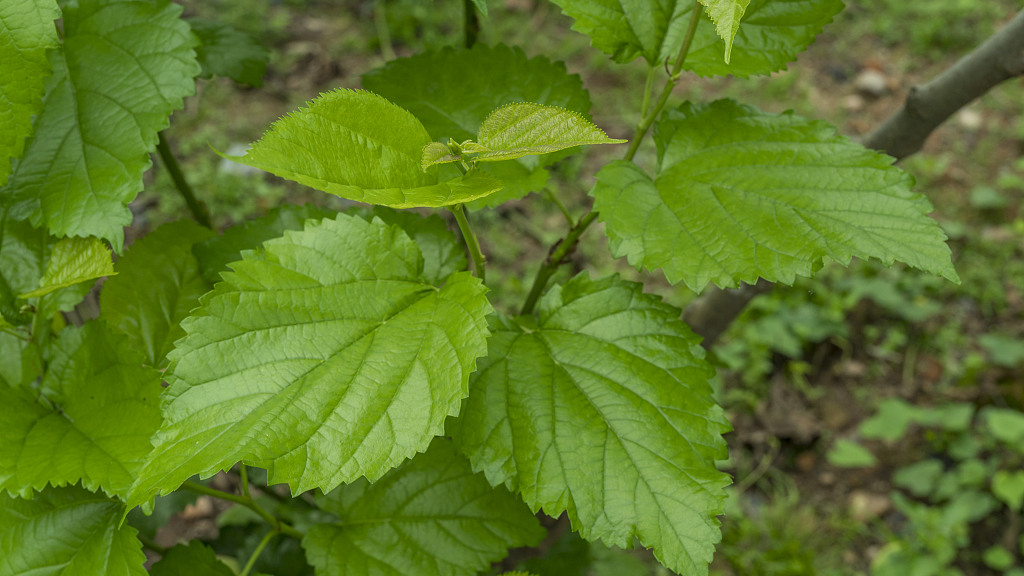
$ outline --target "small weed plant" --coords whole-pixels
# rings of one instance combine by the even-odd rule
[[[553,54],[528,58],[518,46],[475,44],[478,17],[490,17],[484,0],[466,1],[465,46],[436,48],[392,61],[362,76],[362,90],[329,90],[273,124],[244,154],[230,159],[367,206],[342,213],[315,206],[281,205],[260,218],[217,233],[161,134],[201,77],[222,76],[258,86],[268,54],[251,39],[218,22],[183,19],[181,7],[164,0],[2,0],[0,15],[0,574],[143,575],[147,548],[156,553],[153,574],[469,575],[488,570],[513,548],[537,546],[546,535],[538,516],[565,517],[576,539],[624,548],[647,547],[668,570],[687,575],[708,574],[730,478],[718,470],[729,425],[712,393],[713,370],[681,313],[629,280],[581,273],[563,282],[551,281],[587,231],[600,221],[613,255],[696,291],[758,281],[791,283],[831,260],[846,265],[854,258],[896,261],[957,282],[944,232],[928,215],[933,208],[889,158],[852,142],[826,123],[789,113],[771,114],[732,100],[669,103],[680,76],[767,75],[794,60],[843,7],[840,0],[554,1],[594,47],[620,64],[643,60],[647,80],[637,85],[636,131],[613,139],[591,121],[591,95]],[[475,213],[546,189],[551,165],[592,145],[621,149],[621,158],[599,168],[593,188],[559,193],[590,194],[593,209],[573,215],[556,193],[532,197],[563,209],[566,230],[537,270],[527,297],[514,309],[495,309],[487,286],[486,259],[471,224]],[[153,528],[197,493],[239,505],[221,519],[236,545],[217,549],[195,540],[166,550],[153,541]],[[161,226],[125,248],[125,233],[154,151],[166,166],[193,217]],[[98,318],[73,312],[101,277]],[[637,153],[651,139],[657,152],[651,167],[636,164]],[[208,478],[229,471],[231,486],[212,487]],[[490,238],[496,247],[517,238]]]

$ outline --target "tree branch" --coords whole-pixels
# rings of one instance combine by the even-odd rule
[[[1002,82],[1024,74],[1024,11],[1020,11],[1010,23],[952,66],[926,84],[911,89],[902,108],[884,122],[862,142],[866,147],[903,159],[919,151],[929,135],[959,109],[985,94]],[[720,289],[712,287],[688,306],[682,317],[697,334],[704,338],[702,345],[709,349],[755,296],[770,291],[772,284],[761,280],[754,286],[745,285],[736,289]]]

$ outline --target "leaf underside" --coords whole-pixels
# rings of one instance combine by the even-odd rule
[[[635,536],[669,568],[683,574],[706,574],[717,541],[721,539],[715,515],[721,514],[728,477],[717,471],[713,461],[726,455],[722,433],[730,428],[720,408],[715,404],[708,380],[713,372],[703,358],[698,338],[679,320],[679,311],[640,291],[642,286],[613,277],[593,282],[583,274],[550,291],[541,301],[538,319],[500,317],[492,322],[488,356],[481,360],[471,382],[472,394],[450,434],[476,470],[483,471],[492,484],[504,483],[519,492],[530,507],[554,516],[567,512],[574,528],[585,538],[627,548]]]
[[[187,24],[180,19],[181,7],[166,0],[143,2],[127,0],[84,0],[66,7],[63,15],[64,37],[62,48],[48,53],[53,72],[46,84],[46,96],[21,160],[17,162],[6,189],[0,192],[14,196],[21,214],[29,216],[36,226],[44,225],[56,236],[95,236],[109,241],[118,253],[124,240],[122,227],[132,221],[127,205],[142,188],[142,173],[150,167],[149,153],[155,148],[159,131],[167,127],[169,113],[182,106],[182,99],[195,91],[193,77],[200,71],[192,50],[195,40]]]
[[[302,543],[310,563],[317,568],[317,573],[329,576],[404,576],[409,574],[457,576],[473,576],[507,555],[508,548],[536,545],[545,534],[536,519],[518,499],[503,488],[493,489],[484,477],[474,474],[468,462],[452,448],[450,441],[438,437],[427,451],[371,484],[363,478],[316,499],[321,508],[337,515],[337,523],[321,523],[311,527]]]
[[[513,159],[528,155],[539,155],[554,152],[581,145],[622,143],[626,140],[608,138],[604,132],[581,114],[562,108],[531,103],[514,103],[497,108],[486,117],[479,130],[479,144],[487,149],[476,156],[476,160],[488,162]]]
[[[731,50],[745,10],[749,4],[751,0],[700,0],[709,16],[714,23],[718,34],[725,44],[724,60],[727,65],[730,61]]]
[[[39,287],[19,296],[24,299],[37,297],[54,292],[63,288],[114,274],[110,250],[103,242],[96,238],[71,237],[59,240],[52,250],[49,261]]]
[[[852,257],[877,258],[889,265],[895,260],[958,281],[941,227],[926,215],[933,209],[925,196],[911,192],[912,178],[892,165],[892,158],[866,149],[835,133],[830,125],[789,114],[771,115],[726,99],[706,105],[687,104],[665,114],[656,127],[655,138],[658,148],[658,170],[654,180],[633,164],[619,161],[604,166],[591,193],[607,231],[613,253],[639,268],[662,269],[670,283],[682,282],[699,293],[710,281],[725,288],[762,279],[791,283],[798,276],[807,276],[824,257],[847,265]]]
[[[182,326],[187,334],[171,353],[170,386],[164,393],[164,425],[155,437],[156,448],[130,500],[134,505],[175,489],[193,473],[208,476],[239,461],[267,469],[271,483],[287,482],[295,493],[318,487],[326,491],[364,475],[373,480],[428,445],[432,437],[442,432],[443,418],[457,413],[477,357],[485,353],[486,317],[490,310],[481,282],[463,271],[450,275],[441,288],[423,278],[423,257],[415,244],[400,228],[341,214],[335,220],[309,221],[304,229],[264,243],[263,250],[245,253]]]

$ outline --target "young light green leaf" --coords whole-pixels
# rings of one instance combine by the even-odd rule
[[[363,76],[363,87],[386,97],[408,110],[420,119],[433,140],[453,139],[458,142],[476,138],[480,126],[489,113],[501,105],[519,102],[534,102],[549,106],[559,106],[588,116],[592,102],[578,75],[568,73],[563,63],[551,61],[543,57],[528,58],[521,49],[500,45],[492,47],[477,43],[471,50],[446,48],[395,60]],[[504,184],[501,191],[474,201],[472,207],[495,206],[502,199],[519,198],[531,192],[542,190],[547,181],[547,172],[541,169],[568,154],[569,150],[549,155],[516,159],[519,169],[510,168],[503,164],[480,164],[480,170],[497,178]]]
[[[1007,504],[1011,511],[1020,511],[1024,502],[1024,471],[1018,470],[1012,472],[1007,470],[1000,470],[993,475],[992,482],[992,491],[994,495],[1002,501]]]
[[[40,391],[0,386],[0,419],[5,423],[0,429],[0,489],[25,497],[47,485],[60,486],[81,482],[86,488],[124,497],[143,461],[151,449],[150,438],[160,425],[158,398],[162,390],[160,372],[143,366],[141,357],[129,347],[124,337],[110,332],[96,320],[78,328],[64,328],[48,353],[48,363]]]
[[[431,139],[414,115],[368,91],[339,89],[324,94],[297,111],[278,120],[271,128],[244,156],[227,158],[350,200],[398,208],[446,206],[466,202],[494,192],[501,188],[500,182],[477,171],[453,180],[437,183],[436,175],[424,173],[421,162],[423,148]]]
[[[207,78],[214,76],[226,77],[240,83],[256,87],[262,86],[262,80],[265,73],[270,52],[258,43],[252,36],[227,24],[198,18],[191,18],[187,20],[193,32],[199,39],[201,43],[196,49],[196,57],[202,69],[200,76]]]
[[[47,489],[29,501],[0,493],[0,575],[61,575],[146,576],[143,565],[146,559],[133,527],[119,525],[124,506],[120,502],[94,494],[77,487]]]
[[[134,348],[144,353],[149,366],[163,367],[167,353],[173,348],[173,342],[185,334],[178,324],[198,305],[200,296],[210,289],[211,285],[200,275],[198,263],[192,252],[192,246],[211,237],[215,234],[190,220],[184,220],[162,226],[132,245],[125,256],[118,260],[120,275],[109,279],[104,283],[100,297],[102,316],[111,327],[125,334]]]
[[[513,103],[496,109],[484,119],[479,131],[478,142],[485,149],[476,156],[476,161],[489,162],[514,159],[524,156],[546,154],[581,145],[623,143],[627,140],[608,138],[604,132],[581,114],[563,108],[532,103]]]
[[[229,567],[218,559],[215,551],[211,548],[196,540],[192,540],[187,545],[181,544],[173,547],[162,555],[161,559],[153,565],[149,572],[149,576],[181,576],[185,575],[194,576],[232,576],[236,575]]]
[[[466,270],[469,265],[465,247],[448,228],[444,220],[436,214],[425,217],[410,211],[400,211],[378,206],[362,215],[365,219],[379,218],[388,224],[398,226],[413,239],[424,258],[423,276],[430,284],[439,285],[454,272]]]
[[[926,215],[933,209],[925,196],[911,192],[912,178],[892,165],[892,159],[853,143],[823,122],[803,119],[789,112],[774,116],[726,99],[706,105],[685,104],[663,115],[654,132],[658,150],[658,168],[655,180],[631,163],[613,162],[602,169],[592,192],[616,257],[626,256],[631,264],[651,270],[662,268],[670,283],[682,282],[698,292],[710,281],[724,287],[756,282],[757,278],[790,283],[799,275],[809,275],[816,264],[827,257],[847,265],[852,257],[877,258],[888,265],[897,260],[958,282],[942,228]]]
[[[442,432],[444,418],[458,412],[477,358],[486,352],[486,315],[492,311],[479,280],[463,272],[452,274],[440,288],[423,279],[423,258],[415,243],[398,227],[341,214],[336,220],[310,221],[302,232],[286,232],[284,237],[267,241],[261,251],[245,253],[182,326],[187,334],[171,353],[170,386],[164,393],[164,424],[155,437],[156,447],[128,502],[134,505],[175,489],[193,473],[208,476],[239,461],[267,469],[271,483],[287,482],[295,494],[315,487],[326,491],[362,476],[375,479],[428,445],[432,437]]]
[[[69,286],[116,274],[113,269],[110,249],[99,239],[92,237],[73,237],[60,239],[54,247],[39,286],[35,289],[20,295],[22,299],[34,298],[48,294]]]
[[[457,162],[462,160],[462,156],[453,152],[448,146],[440,142],[430,142],[422,149],[421,166],[424,172],[434,165]]]
[[[371,484],[363,478],[317,499],[321,508],[338,516],[338,522],[315,524],[302,541],[309,561],[321,576],[404,576],[410,574],[426,576],[473,576],[507,555],[508,548],[537,545],[545,534],[537,520],[519,500],[503,488],[492,488],[483,476],[475,475],[466,459],[455,452],[448,439],[437,438],[428,450]]]
[[[835,466],[845,468],[854,468],[875,466],[878,461],[872,452],[860,444],[852,440],[843,438],[837,440],[831,449],[827,452],[827,459],[829,463]]]
[[[704,76],[729,75],[743,77],[770,73],[782,69],[810,44],[814,38],[843,8],[842,0],[750,0],[743,13],[743,25],[734,33],[731,46],[722,38],[711,19],[702,16],[683,68]],[[625,63],[642,56],[650,66],[660,66],[668,59],[675,58],[682,43],[694,3],[686,0],[553,0],[575,21],[573,29],[590,36],[593,46],[601,50],[618,62]],[[705,5],[726,5],[742,3],[746,0],[704,0]],[[731,54],[727,62],[722,58],[725,53]]]
[[[59,44],[54,20],[61,15],[55,0],[5,0],[0,6],[0,70],[5,71],[0,77],[0,132],[0,187],[5,185],[11,172],[10,160],[20,158],[24,149],[25,138],[32,132],[32,116],[41,110],[46,78],[52,73],[46,52],[56,48]]]
[[[539,318],[494,319],[488,354],[473,377],[472,391],[460,419],[448,429],[475,469],[484,472],[492,484],[504,483],[519,492],[530,507],[556,517],[564,511],[584,538],[627,548],[635,537],[671,569],[682,574],[705,574],[720,534],[716,515],[722,513],[728,477],[716,470],[714,460],[725,456],[725,443],[720,435],[730,428],[721,409],[714,403],[709,382],[713,369],[704,361],[699,339],[679,319],[680,311],[641,291],[641,285],[613,277],[595,281],[581,275],[552,290],[540,301]]]
[[[724,60],[727,65],[730,61],[731,50],[745,10],[749,4],[751,0],[700,0],[714,24],[719,37],[725,42]]]
[[[119,253],[123,239],[123,226],[131,222],[131,214],[126,206],[142,188],[142,174],[150,165],[149,153],[156,147],[157,132],[167,127],[169,114],[182,105],[182,99],[195,91],[193,78],[199,71],[192,48],[196,41],[188,26],[178,17],[183,8],[166,0],[141,3],[129,0],[82,0],[66,7],[63,14],[64,42],[61,50],[49,53],[53,72],[48,81],[43,107],[34,121],[34,130],[4,192],[17,198],[19,210],[30,215],[35,226],[45,225],[55,236],[95,236],[108,240]],[[117,70],[119,81],[111,81],[110,70]]]

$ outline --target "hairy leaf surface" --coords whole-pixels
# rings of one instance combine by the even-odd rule
[[[481,125],[478,136],[479,144],[487,149],[476,156],[477,160],[486,162],[513,159],[529,155],[540,155],[582,145],[622,143],[626,140],[608,138],[606,134],[581,114],[562,108],[531,103],[516,103],[502,106],[488,115]]]
[[[135,243],[118,262],[119,275],[109,279],[104,283],[100,298],[102,316],[110,326],[126,335],[134,348],[144,353],[149,366],[163,367],[167,353],[173,348],[173,342],[185,334],[178,324],[199,304],[199,297],[210,289],[210,284],[200,275],[197,261],[192,253],[192,246],[213,236],[213,232],[188,219],[161,226]]]
[[[74,487],[48,489],[31,500],[23,500],[0,493],[0,574],[16,575],[77,576],[99,574],[106,576],[146,576],[143,564],[146,559],[133,527],[119,525],[123,507],[120,502]]]
[[[433,140],[453,139],[459,142],[475,138],[485,118],[498,106],[519,102],[529,102],[565,108],[589,118],[591,100],[578,75],[568,73],[564,64],[541,57],[528,58],[520,48],[500,45],[492,47],[478,44],[469,50],[446,48],[395,60],[382,67],[363,75],[363,86],[390,99],[418,117]],[[548,174],[542,168],[567,155],[567,151],[550,155],[522,158],[513,163],[482,165],[480,170],[502,181],[504,187],[501,191],[475,201],[471,207],[493,206],[544,188]]]
[[[32,115],[41,110],[46,78],[52,73],[46,51],[56,48],[59,44],[54,20],[60,16],[56,0],[5,0],[0,6],[0,69],[3,73],[0,77],[0,143],[0,186],[5,185],[11,172],[10,158],[20,158],[24,149],[25,138],[32,132]]]
[[[451,435],[476,469],[484,472],[493,484],[504,483],[519,492],[530,507],[555,516],[566,510],[574,528],[585,538],[627,548],[635,536],[668,567],[682,574],[705,574],[720,534],[715,516],[722,512],[728,478],[716,470],[714,460],[725,456],[725,444],[721,434],[730,428],[720,408],[714,403],[708,379],[713,375],[697,338],[679,319],[679,311],[640,291],[642,286],[613,277],[595,281],[581,275],[550,291],[540,302],[538,319],[500,317],[492,322],[488,356],[481,360],[471,383],[472,393]]]
[[[258,43],[252,36],[227,24],[198,18],[190,18],[188,22],[192,30],[200,40],[201,44],[196,47],[196,57],[201,67],[200,76],[207,78],[214,76],[226,77],[240,83],[261,88],[270,52]]]
[[[477,358],[486,352],[487,316],[491,309],[480,282],[465,272],[454,273],[439,288],[423,278],[423,258],[415,243],[399,228],[342,214],[336,220],[308,221],[305,230],[266,242],[259,252],[246,252],[183,325],[187,335],[171,354],[171,385],[164,393],[164,425],[156,436],[156,449],[132,495],[134,505],[174,489],[193,473],[208,476],[239,461],[267,469],[271,483],[287,482],[295,493],[313,488],[328,490],[362,476],[375,479],[428,445],[432,437],[442,432],[443,419],[458,412]]]
[[[431,139],[416,117],[382,97],[367,91],[340,89],[323,94],[303,108],[278,120],[264,136],[243,156],[229,158],[305,185],[355,201],[398,208],[446,206],[465,202],[493,193],[501,188],[500,181],[476,171],[441,183],[433,173],[424,173],[420,164],[422,149]]]
[[[63,288],[107,276],[115,275],[110,250],[102,241],[93,237],[74,237],[61,239],[54,246],[39,286],[35,289],[20,295],[24,299],[33,298],[54,292]]]
[[[670,283],[682,282],[698,292],[710,281],[722,287],[755,282],[757,278],[790,283],[799,275],[808,275],[825,256],[847,265],[852,257],[877,258],[889,265],[895,260],[958,281],[941,227],[926,215],[933,209],[925,196],[911,192],[912,177],[892,166],[891,157],[870,151],[838,134],[827,123],[804,119],[789,112],[776,116],[725,99],[705,105],[686,104],[665,114],[656,127],[655,140],[658,147],[658,173],[654,180],[633,164],[619,161],[608,165],[598,173],[598,182],[591,192],[617,257],[626,256],[631,264],[651,270],[662,268]]]
[[[714,23],[703,15],[683,68],[703,76],[730,75],[743,77],[774,72],[782,69],[810,44],[818,33],[843,7],[841,0],[750,0],[743,13],[742,25],[735,31],[731,49],[719,34]],[[652,66],[660,66],[667,59],[675,59],[682,44],[694,4],[685,0],[552,0],[576,21],[572,28],[589,36],[594,46],[612,57],[615,61],[623,63],[642,57]],[[719,11],[717,7],[742,4],[742,0],[709,0],[702,3],[716,7],[711,13],[713,17]]]
[[[303,540],[309,561],[322,576],[404,576],[408,574],[457,576],[477,574],[505,556],[509,548],[537,544],[545,534],[536,519],[517,498],[505,490],[492,488],[484,477],[474,474],[469,464],[446,439],[435,439],[429,450],[371,484],[363,479],[318,498],[319,506],[339,517],[337,522],[314,525]]]
[[[57,236],[96,236],[110,241],[119,253],[123,239],[122,227],[132,221],[127,205],[142,188],[142,174],[150,165],[149,154],[157,144],[157,132],[167,127],[169,114],[181,106],[183,98],[194,92],[193,77],[200,71],[192,50],[195,39],[186,23],[178,18],[182,7],[165,0],[142,2],[127,0],[82,0],[64,9],[64,42],[61,50],[49,53],[53,72],[48,81],[43,108],[34,121],[34,132],[27,142],[22,159],[16,165],[4,194],[13,194],[19,201],[19,210],[30,215],[34,225],[44,225]]]
[[[192,540],[187,545],[181,544],[173,547],[164,554],[160,560],[154,564],[149,572],[150,576],[234,576],[234,572],[226,565],[217,558],[215,551],[197,540]]]
[[[48,485],[59,486],[80,482],[90,490],[101,489],[109,495],[125,496],[151,447],[150,438],[160,425],[159,398],[161,390],[159,371],[143,366],[141,356],[130,349],[124,337],[108,331],[104,325],[93,320],[80,328],[64,328],[48,353],[48,366],[43,378],[41,392],[22,388],[0,387],[0,453],[0,488],[14,494],[25,496]]]

